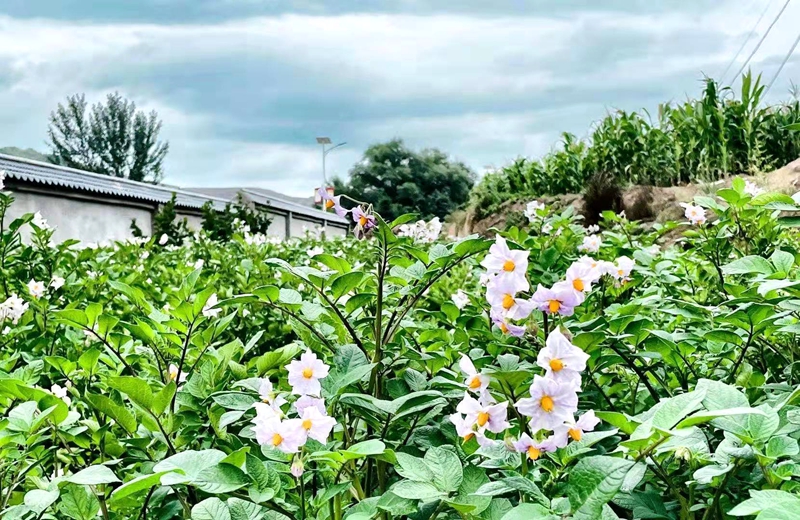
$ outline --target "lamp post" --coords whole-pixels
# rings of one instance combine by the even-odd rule
[[[322,162],[323,184],[323,189],[327,189],[327,185],[328,183],[326,173],[326,155],[335,149],[340,147],[346,144],[346,142],[342,142],[331,147],[326,149],[326,146],[332,144],[331,138],[327,137],[317,137],[316,139],[317,143],[322,145]]]

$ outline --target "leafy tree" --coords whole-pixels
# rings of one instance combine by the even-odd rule
[[[240,227],[246,226],[251,234],[267,234],[272,220],[267,212],[251,206],[244,199],[240,193],[234,203],[228,203],[223,211],[217,211],[210,200],[202,207],[203,217],[202,227],[213,240],[228,241]]]
[[[418,213],[424,220],[436,216],[443,218],[466,202],[476,178],[475,173],[463,163],[450,160],[446,154],[436,149],[427,149],[418,153],[408,149],[399,138],[388,142],[372,145],[365,151],[363,159],[352,168],[348,183],[334,178],[334,184],[337,194],[343,194],[363,202],[370,203],[384,218],[391,219],[406,213]]]
[[[78,94],[68,97],[65,104],[59,104],[56,110],[51,113],[48,131],[49,140],[48,145],[51,149],[50,160],[54,163],[106,175],[156,183],[163,178],[163,161],[168,151],[168,143],[157,140],[162,124],[154,110],[148,114],[137,110],[134,102],[124,98],[118,93],[108,94],[105,103],[96,103],[87,113],[87,103],[83,94]]]
[[[176,196],[174,192],[169,202],[164,203],[153,215],[152,220],[152,235],[158,242],[163,235],[167,235],[168,241],[164,244],[176,245],[181,244],[185,238],[191,234],[186,218],[179,218],[178,214],[175,208],[176,204]],[[135,237],[140,237],[147,236],[138,225],[135,218],[133,219],[130,226],[132,233]]]

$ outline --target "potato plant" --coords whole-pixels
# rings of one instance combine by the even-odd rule
[[[339,198],[324,203],[354,221],[355,236],[330,241],[310,236],[281,243],[242,230],[223,243],[198,233],[175,245],[159,237],[106,244],[51,243],[52,229],[37,213],[9,222],[4,217],[14,196],[0,192],[0,516],[5,519],[224,519],[412,520],[633,519],[800,519],[800,387],[794,377],[800,346],[800,278],[796,229],[800,207],[787,195],[750,193],[743,181],[685,206],[687,220],[646,226],[606,212],[599,228],[585,228],[569,208],[558,214],[536,204],[527,214],[528,222],[493,238],[439,239],[409,215],[387,223],[366,204],[346,209]]]

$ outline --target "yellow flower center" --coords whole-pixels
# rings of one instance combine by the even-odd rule
[[[549,413],[554,410],[555,404],[552,397],[546,395],[541,398],[540,403],[541,408],[546,412]]]
[[[310,430],[312,427],[312,421],[309,419],[304,419],[302,422],[302,427],[306,430]]]
[[[278,446],[283,442],[283,438],[280,434],[276,433],[275,433],[272,438],[272,445],[274,446]]]
[[[561,305],[560,301],[556,300],[551,300],[549,303],[549,309],[550,313],[554,313],[558,312],[561,306]]]
[[[311,379],[313,376],[313,370],[310,368],[305,368],[304,370],[303,368],[302,374],[305,379]]]
[[[574,279],[572,283],[575,290],[582,292],[584,291],[584,282],[580,279]]]
[[[481,387],[481,379],[477,376],[473,376],[470,381],[468,385],[470,389],[475,390]]]
[[[515,270],[515,264],[514,262],[510,260],[506,260],[503,265],[503,270],[507,272],[511,272]]]
[[[362,216],[359,217],[359,223],[361,226],[365,226],[367,223],[367,217],[362,215]]]
[[[170,371],[169,375],[171,380],[176,380],[178,373],[175,371]]]
[[[541,453],[541,451],[537,448],[533,446],[530,446],[527,450],[527,455],[530,460],[534,461],[538,459]]]
[[[620,269],[618,271],[618,275],[620,276],[624,276],[624,270]]]
[[[550,368],[555,372],[558,372],[564,368],[564,362],[559,359],[551,359],[549,363]]]
[[[568,432],[569,436],[576,442],[581,440],[582,434],[581,430],[576,428],[572,428],[568,430]]]
[[[477,418],[477,422],[478,426],[483,427],[488,421],[490,417],[490,415],[486,412],[482,411],[478,413]]]
[[[469,441],[474,435],[475,434],[471,432],[463,436],[463,440],[465,443]]]
[[[515,305],[515,301],[512,295],[510,294],[505,294],[502,301],[502,305],[505,310],[509,310],[511,308]]]
[[[509,330],[507,326],[504,322],[501,322],[499,325],[500,330],[505,334],[506,334],[510,331]]]
[[[329,199],[325,201],[325,207],[326,209],[330,209],[334,207],[335,203],[334,201]]]

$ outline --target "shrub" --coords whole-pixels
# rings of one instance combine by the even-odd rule
[[[602,213],[605,211],[611,211],[618,214],[623,209],[622,191],[614,175],[607,172],[598,172],[591,177],[587,183],[583,195],[583,199],[584,203],[582,213],[586,224],[590,225],[598,223]]]
[[[360,241],[302,239],[280,244],[191,237],[176,247],[162,248],[142,239],[84,248],[51,244],[53,232],[39,214],[5,219],[12,197],[0,192],[0,442],[0,497],[3,518],[185,518],[348,519],[475,520],[529,518],[795,518],[799,503],[800,373],[795,359],[800,327],[799,207],[788,195],[749,195],[741,178],[685,207],[682,221],[643,227],[608,210],[601,231],[587,231],[570,206],[556,212],[535,204],[527,209],[531,222],[495,237],[432,242],[394,234],[415,217],[404,216],[389,224],[365,207],[357,208]],[[663,233],[681,229],[679,247],[654,247]]]
[[[235,233],[245,231],[252,234],[267,235],[272,220],[266,212],[252,206],[243,199],[242,195],[238,193],[236,202],[226,204],[225,209],[221,211],[216,210],[210,200],[202,207],[203,217],[202,228],[211,239],[221,241],[230,240]]]

